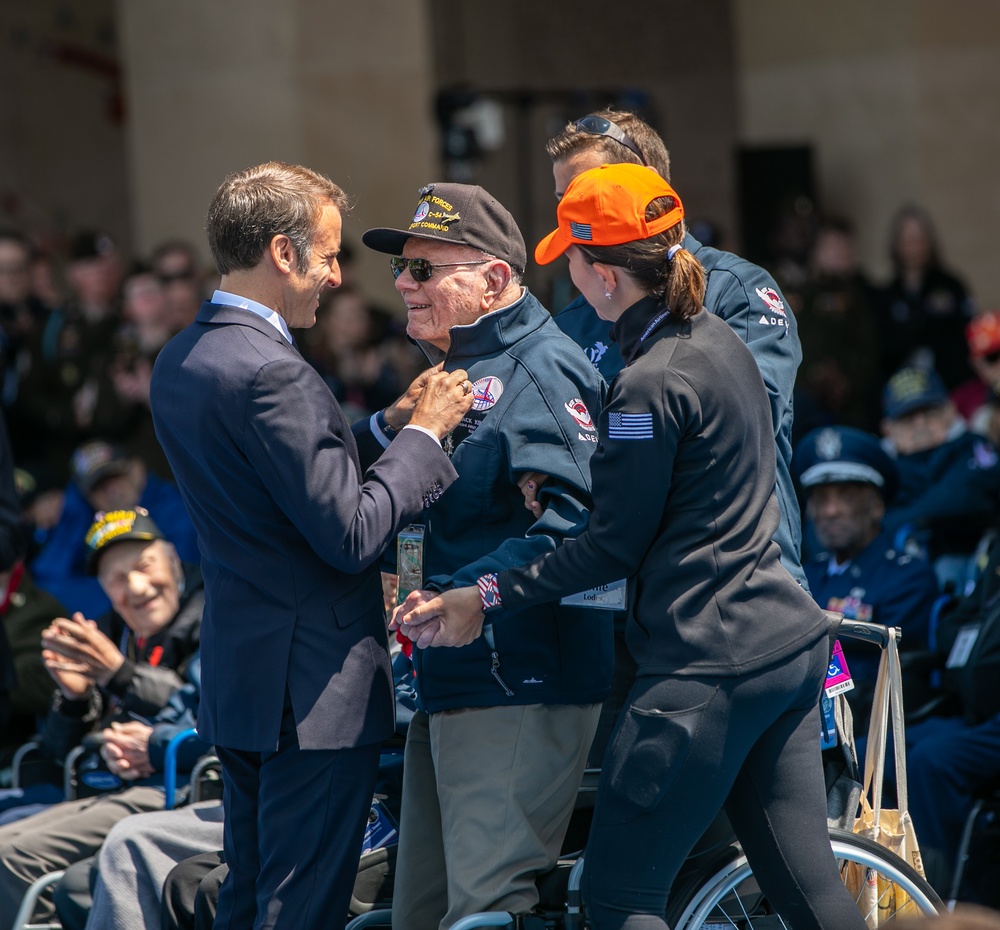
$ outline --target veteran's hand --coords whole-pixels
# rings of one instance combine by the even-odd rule
[[[57,617],[42,633],[42,649],[66,660],[71,671],[83,673],[99,685],[106,686],[124,662],[124,657],[114,643],[100,631],[94,621],[86,619],[82,613],[76,612],[71,619]]]
[[[537,500],[538,494],[542,484],[549,478],[546,474],[539,472],[525,472],[517,480],[517,484],[523,495],[525,508],[531,511],[537,520],[541,515],[543,507]]]
[[[130,721],[123,723],[114,723],[100,732],[103,742],[100,753],[107,763],[110,771],[127,781],[149,776],[155,771],[150,761],[149,752],[149,740],[153,730],[153,726],[137,721]]]

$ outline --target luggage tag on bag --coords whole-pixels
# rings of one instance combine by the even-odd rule
[[[824,694],[831,699],[837,695],[853,689],[855,686],[844,655],[840,641],[836,640],[833,648],[824,689]]]
[[[980,631],[980,624],[969,624],[960,628],[946,661],[945,668],[957,668],[964,667],[968,661]]]
[[[421,589],[423,582],[423,559],[424,525],[411,524],[400,531],[397,537],[397,575],[398,581],[396,603],[400,606],[411,591]]]
[[[626,578],[604,585],[600,585],[578,593],[564,597],[560,601],[560,605],[573,606],[609,610],[624,610],[627,603],[627,589]]]
[[[820,739],[821,749],[830,749],[837,745],[838,740],[834,707],[834,698],[829,697],[825,692],[821,694],[821,722]]]

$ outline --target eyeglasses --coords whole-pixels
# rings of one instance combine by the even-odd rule
[[[464,265],[482,265],[494,259],[488,259],[477,261],[467,261],[433,264],[425,258],[408,259],[400,257],[391,257],[390,264],[394,279],[398,279],[403,272],[408,268],[413,279],[421,284],[431,279],[436,268],[450,267]]]
[[[606,136],[618,142],[633,152],[639,158],[641,163],[645,165],[646,161],[636,144],[618,125],[608,119],[591,115],[575,121],[574,127],[592,135]]]

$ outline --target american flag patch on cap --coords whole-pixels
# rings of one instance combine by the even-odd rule
[[[570,230],[571,234],[574,238],[588,241],[592,241],[592,228],[590,224],[570,222]]]
[[[631,413],[611,412],[608,416],[608,431],[609,439],[630,440],[653,439],[652,413]]]

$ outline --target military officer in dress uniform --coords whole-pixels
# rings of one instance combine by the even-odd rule
[[[807,433],[795,451],[792,468],[806,499],[806,516],[822,550],[804,565],[812,595],[821,607],[842,612],[848,618],[899,627],[902,631],[901,650],[926,649],[930,612],[939,592],[934,571],[922,555],[897,546],[891,532],[884,530],[881,522],[898,484],[898,470],[875,436],[850,427],[830,426]],[[847,694],[855,720],[855,732],[866,733],[878,660],[878,648],[854,641],[844,644],[844,653],[856,687]]]

